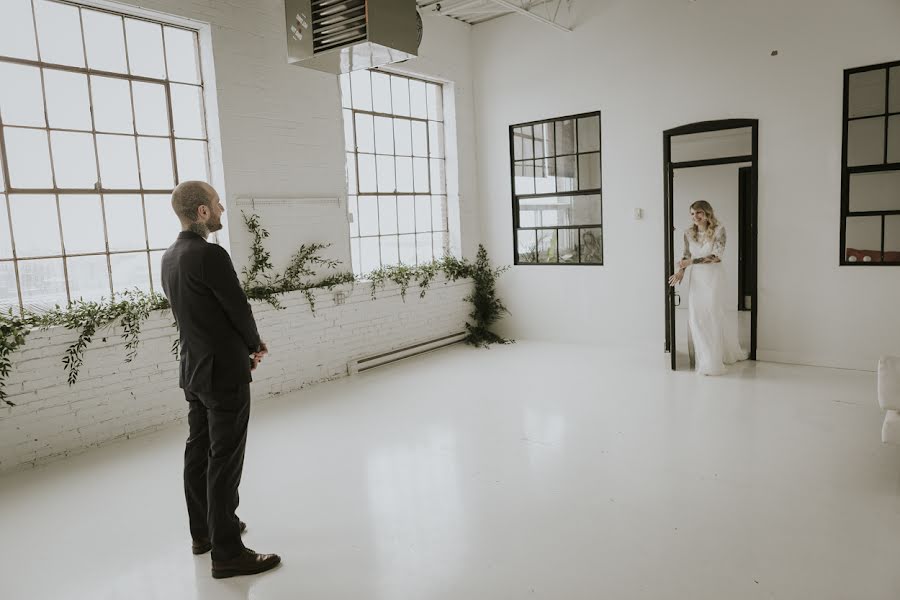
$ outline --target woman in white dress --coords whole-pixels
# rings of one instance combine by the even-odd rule
[[[688,313],[689,335],[693,343],[697,373],[707,375],[720,375],[726,371],[726,365],[747,359],[748,354],[739,346],[737,316],[728,317],[725,267],[722,262],[726,245],[726,232],[724,226],[719,223],[710,204],[701,199],[690,206],[692,225],[684,232],[684,253],[677,272],[670,278],[669,284],[673,286],[681,282],[688,267],[692,268],[688,300]]]

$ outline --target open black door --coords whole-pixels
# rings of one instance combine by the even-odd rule
[[[665,286],[665,350],[670,353],[671,369],[686,370],[694,365],[688,324],[690,269],[679,287],[669,287],[668,280],[676,270],[676,264],[682,257],[682,233],[689,224],[689,206],[692,201],[704,199],[712,202],[718,217],[720,208],[729,237],[726,253],[730,261],[726,268],[738,302],[729,306],[739,324],[741,346],[749,351],[750,359],[755,360],[757,341],[757,235],[758,121],[754,119],[734,119],[696,123],[668,130],[663,135]]]

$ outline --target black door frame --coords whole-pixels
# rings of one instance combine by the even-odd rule
[[[753,275],[749,286],[751,294],[751,337],[749,355],[750,360],[756,360],[757,340],[758,287],[757,282],[758,166],[758,119],[726,119],[693,123],[663,131],[664,215],[665,304],[665,351],[670,353],[672,370],[676,370],[675,333],[675,288],[668,285],[668,280],[674,273],[674,172],[676,168],[682,168],[741,163],[750,163],[750,197],[749,224],[750,239],[747,249],[749,253],[750,271]],[[671,142],[673,137],[683,135],[745,128],[751,128],[751,154],[747,155],[690,161],[675,163],[671,162]]]

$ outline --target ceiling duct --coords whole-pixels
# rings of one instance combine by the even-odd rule
[[[285,0],[288,59],[289,63],[337,74],[402,61],[416,56],[421,39],[422,27],[415,0]]]

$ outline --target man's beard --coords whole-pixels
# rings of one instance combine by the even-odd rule
[[[218,219],[214,221],[210,220],[205,223],[195,222],[190,225],[189,230],[204,238],[208,238],[210,233],[218,231],[222,229],[222,225],[221,220]]]

